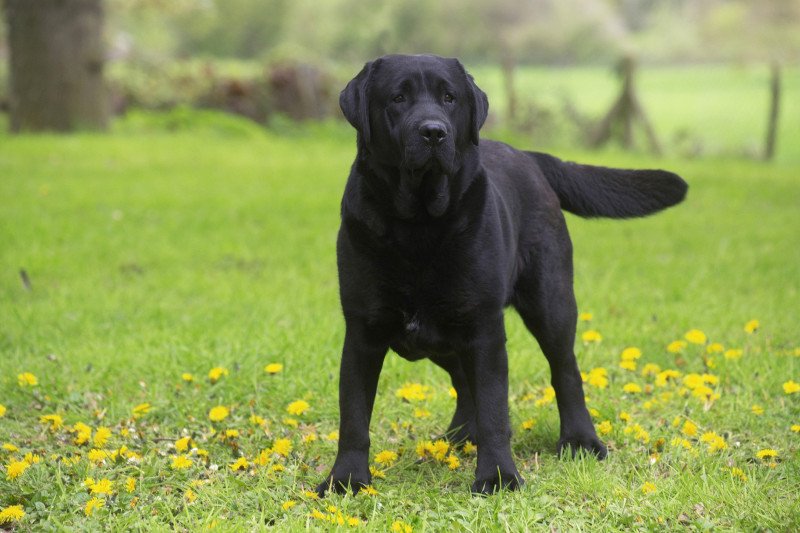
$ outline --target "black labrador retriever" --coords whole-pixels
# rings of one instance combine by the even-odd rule
[[[662,170],[623,170],[568,163],[542,153],[519,151],[505,144],[479,139],[479,131],[487,116],[488,100],[458,60],[431,56],[389,55],[368,63],[340,94],[340,107],[357,132],[357,155],[345,187],[337,245],[340,293],[346,329],[340,372],[340,437],[337,456],[329,476],[318,487],[317,492],[357,490],[369,483],[369,428],[379,376],[388,349],[409,360],[429,359],[447,371],[457,392],[457,407],[446,435],[454,442],[472,441],[477,444],[477,465],[473,493],[491,493],[502,488],[515,489],[523,482],[511,456],[506,352],[503,308],[513,305],[538,342],[549,363],[560,416],[559,453],[585,450],[602,459],[608,453],[597,435],[585,404],[581,377],[573,350],[578,315],[573,290],[572,248],[562,209],[584,217],[635,217],[648,215],[682,201],[688,186],[679,176]]]

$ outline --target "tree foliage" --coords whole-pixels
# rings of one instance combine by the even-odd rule
[[[796,61],[800,56],[800,0],[522,0],[441,0],[435,3],[424,0],[294,0],[107,0],[112,16],[112,33],[127,32],[136,50],[171,55],[203,55],[220,57],[261,58],[283,53],[358,62],[388,52],[431,52],[462,57],[474,62],[493,62],[510,57],[525,63],[566,63],[606,61],[625,53],[634,53],[644,60],[663,61],[703,61],[728,59]]]

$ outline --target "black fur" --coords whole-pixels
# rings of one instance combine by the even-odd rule
[[[478,133],[489,109],[486,97],[457,60],[428,56],[386,56],[368,64],[344,90],[339,101],[345,116],[358,131],[358,153],[344,191],[337,248],[341,300],[346,329],[340,372],[340,436],[338,454],[329,476],[317,487],[318,492],[354,490],[369,484],[369,427],[381,366],[389,348],[408,360],[427,358],[448,372],[458,393],[457,408],[446,434],[454,443],[470,440],[478,445],[476,477],[471,490],[484,494],[523,483],[511,456],[508,404],[508,374],[503,309],[513,305],[539,343],[549,363],[560,416],[559,453],[585,450],[603,459],[606,454],[586,409],[580,373],[573,350],[577,313],[572,284],[572,247],[561,208],[583,216],[631,217],[649,214],[681,201],[687,185],[676,175],[658,170],[621,170],[565,163],[549,155],[519,151],[505,144],[480,139]]]

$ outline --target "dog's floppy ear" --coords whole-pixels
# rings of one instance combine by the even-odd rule
[[[478,87],[473,78],[465,69],[458,59],[454,60],[464,77],[469,99],[470,111],[470,133],[472,144],[479,145],[479,131],[486,119],[488,114],[488,100],[486,94]]]
[[[370,140],[369,107],[369,85],[372,74],[379,60],[371,62],[367,62],[363,68],[355,78],[351,80],[340,94],[339,105],[345,117],[352,126],[359,132],[365,144],[369,144]]]

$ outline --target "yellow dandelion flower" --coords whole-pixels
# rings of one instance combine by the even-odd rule
[[[284,502],[283,502],[282,506],[281,506],[284,511],[287,511],[297,505],[297,502],[294,500],[288,500]]]
[[[661,387],[665,387],[669,383],[675,380],[681,376],[681,374],[679,371],[671,369],[667,369],[657,373],[655,381],[655,385]]]
[[[96,497],[92,497],[85,505],[84,512],[87,517],[92,516],[95,510],[102,508],[105,504],[104,500]]]
[[[534,426],[536,422],[534,419],[527,419],[521,423],[521,428],[524,430],[531,430]]]
[[[282,419],[283,424],[284,424],[293,428],[295,428],[299,427],[299,421],[296,419],[290,417],[286,417]]]
[[[623,391],[629,394],[635,394],[640,393],[642,392],[642,388],[638,384],[632,383],[628,383],[623,386]]]
[[[642,376],[646,377],[650,376],[654,376],[661,372],[661,368],[658,364],[652,363],[648,363],[643,366],[641,373]]]
[[[28,452],[30,453],[26,453],[23,460],[30,465],[37,464],[41,462],[41,456]]]
[[[590,385],[602,389],[606,388],[609,382],[607,375],[607,370],[602,367],[596,367],[588,372],[586,382]]]
[[[730,470],[731,477],[741,480],[743,482],[747,481],[748,478],[742,469],[737,467],[731,467]]]
[[[17,478],[25,472],[29,468],[30,464],[25,461],[12,461],[6,465],[6,477],[9,481]]]
[[[250,416],[249,421],[252,425],[260,426],[264,426],[266,423],[265,419],[257,415],[254,414]]]
[[[180,452],[184,452],[188,451],[191,445],[191,437],[187,436],[176,440],[174,444],[176,451]]]
[[[214,422],[219,422],[223,420],[228,417],[230,413],[229,409],[225,406],[216,406],[211,409],[208,414],[209,419]]]
[[[706,334],[702,331],[698,329],[691,329],[683,336],[689,343],[696,344],[706,344],[707,340]]]
[[[674,447],[681,447],[687,450],[692,449],[692,443],[688,440],[680,437],[676,437],[672,439],[670,444]]]
[[[680,353],[687,347],[687,343],[682,340],[675,340],[668,344],[666,348],[668,352],[673,354]]]
[[[0,418],[4,417],[7,411],[7,408],[2,404],[0,404]]]
[[[86,424],[82,422],[78,422],[72,426],[69,431],[75,434],[73,441],[74,444],[79,445],[85,444],[92,440],[92,428]]]
[[[329,441],[338,441],[339,439],[339,432],[338,430],[334,430],[329,433],[325,436],[325,439]]]
[[[723,355],[724,355],[725,359],[730,360],[735,360],[741,358],[743,354],[743,350],[739,349],[729,349],[725,351]]]
[[[282,372],[284,365],[280,363],[269,363],[271,364],[267,364],[264,368],[264,371],[269,374],[272,375]]]
[[[249,463],[245,457],[239,457],[235,462],[230,465],[230,469],[234,471],[245,470],[249,468]]]
[[[370,466],[369,469],[371,474],[373,478],[381,479],[385,479],[386,475],[384,471],[377,468],[373,466]]]
[[[640,349],[636,347],[626,347],[621,353],[621,360],[626,361],[632,361],[637,360],[641,357],[642,353]]]
[[[398,454],[394,451],[390,450],[385,450],[378,453],[374,458],[374,462],[380,465],[387,467],[392,466],[396,462],[398,458]]]
[[[185,491],[184,495],[185,499],[190,503],[193,503],[197,498],[197,496],[195,492],[190,488]]]
[[[636,361],[630,360],[624,360],[619,363],[619,367],[626,370],[632,371],[636,371],[637,367],[637,365]]]
[[[651,482],[645,482],[641,488],[642,493],[645,494],[649,494],[654,492],[658,489],[657,488],[655,484]]]
[[[26,514],[23,509],[22,505],[12,505],[7,507],[0,510],[0,524],[2,524],[14,522],[18,522],[22,520]]]
[[[93,439],[93,443],[95,447],[99,448],[103,448],[112,434],[112,432],[109,428],[105,427],[99,427],[96,431]]]
[[[424,408],[415,408],[413,413],[413,417],[423,419],[428,418],[431,416],[431,412],[428,410]]]
[[[693,437],[697,435],[698,431],[697,427],[692,421],[686,420],[681,428],[681,432],[685,435],[689,437]]]
[[[600,343],[602,340],[602,335],[598,331],[594,330],[586,330],[581,336],[582,340],[584,344],[595,343]]]
[[[579,321],[586,322],[592,321],[593,319],[593,314],[589,312],[583,312],[579,314]]]
[[[551,404],[555,398],[555,391],[553,387],[549,386],[542,391],[542,396],[535,401],[535,406],[539,407]]]
[[[716,342],[712,343],[711,343],[706,346],[706,354],[723,353],[724,351],[724,347],[721,343]]]
[[[364,495],[371,496],[378,496],[379,492],[371,485],[367,485],[361,489],[360,493],[363,493]]]
[[[620,412],[619,416],[620,420],[621,420],[627,423],[631,421],[631,416],[629,413],[622,411],[624,412]]]
[[[304,444],[308,444],[317,441],[318,439],[317,435],[314,433],[311,433],[307,434],[302,437],[302,441]]]
[[[224,376],[228,376],[229,372],[226,368],[222,367],[214,367],[209,371],[208,376],[209,379],[212,384],[216,383],[220,379]]]
[[[392,522],[391,529],[392,533],[413,533],[413,529],[411,525],[407,523],[400,520],[397,520]]]
[[[784,392],[788,395],[800,392],[800,384],[791,380],[789,380],[782,385]]]
[[[90,490],[92,494],[109,494],[109,495],[113,493],[113,483],[108,478],[104,478],[99,480],[91,485]]]
[[[286,438],[279,438],[274,441],[272,448],[273,453],[275,453],[286,458],[292,450],[292,444],[290,439]]]
[[[287,406],[286,410],[289,414],[298,416],[303,414],[304,412],[308,410],[310,406],[309,403],[303,400],[297,400],[292,402]]]
[[[190,382],[194,381],[194,377],[193,374],[189,373],[182,373],[181,375],[181,379],[186,382]]]
[[[17,375],[18,385],[21,387],[28,387],[28,386],[32,387],[38,385],[38,378],[33,374],[29,372],[25,372]]]
[[[613,430],[613,426],[609,420],[604,420],[604,421],[598,424],[597,426],[597,430],[601,435],[605,435],[609,434]]]
[[[143,415],[148,413],[150,411],[151,407],[150,403],[142,403],[135,406],[132,411],[135,419]]]
[[[193,463],[192,459],[186,455],[181,454],[179,455],[172,456],[172,461],[170,467],[171,469],[176,470],[185,469],[190,467]]]
[[[463,453],[470,455],[476,453],[477,451],[477,446],[470,441],[466,441],[463,446],[463,450],[462,448]]]
[[[396,396],[406,401],[423,401],[429,398],[430,394],[430,387],[428,386],[417,383],[406,383],[396,391]]]
[[[446,458],[445,462],[450,470],[454,470],[458,468],[460,466],[460,462],[459,458],[455,455],[451,453],[446,457]]]
[[[713,432],[705,432],[700,438],[701,441],[707,444],[709,453],[723,450],[727,448],[727,444],[722,436],[720,436]]]
[[[448,393],[451,398],[456,399],[457,399],[457,392],[455,388],[453,387],[451,387],[448,389]]]
[[[756,458],[763,460],[775,459],[778,455],[778,451],[774,449],[760,449],[756,454]]]
[[[109,456],[109,452],[102,450],[93,448],[89,452],[87,458],[93,463],[98,465],[104,462]]]
[[[136,488],[137,480],[136,479],[132,477],[128,477],[126,480],[125,484],[125,488],[128,493],[132,493],[135,489]]]
[[[11,443],[5,443],[2,445],[2,449],[12,453],[19,451],[18,447]]]
[[[752,413],[757,416],[760,416],[764,414],[764,409],[761,405],[755,404],[751,407],[751,409]]]
[[[790,427],[791,432],[800,433],[800,424],[795,424]]]
[[[40,417],[39,421],[43,424],[50,424],[50,431],[55,431],[59,429],[63,426],[63,420],[61,416],[57,414],[48,414]]]
[[[309,516],[314,519],[327,521],[328,519],[327,515],[326,515],[317,509],[313,509],[310,514]]]
[[[752,319],[745,324],[743,329],[746,333],[751,334],[758,330],[760,326],[760,322],[756,319]]]

